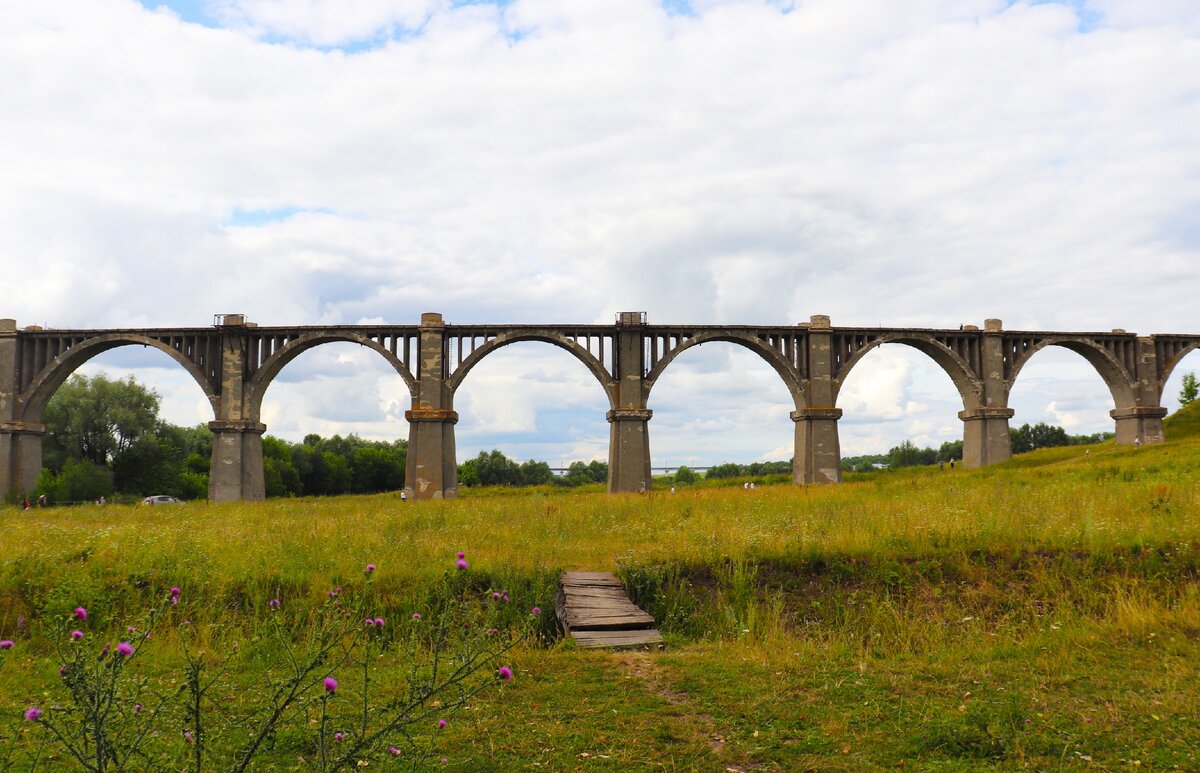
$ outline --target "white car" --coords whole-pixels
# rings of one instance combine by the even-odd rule
[[[147,505],[178,504],[183,504],[183,501],[168,495],[155,495],[153,496],[148,496],[142,500],[142,504]]]

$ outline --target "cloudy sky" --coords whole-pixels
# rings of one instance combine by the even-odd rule
[[[838,324],[949,327],[999,316],[1007,328],[1196,333],[1200,322],[1200,4],[1192,0],[907,0],[513,0],[509,3],[414,0],[41,0],[8,4],[0,21],[0,316],[55,327],[205,326],[220,312],[239,312],[262,325],[375,322],[416,324],[422,311],[441,311],[448,322],[610,322],[618,310],[646,311],[653,323],[793,324],[821,312]],[[456,400],[460,457],[491,448],[560,464],[607,454],[606,400],[582,365],[553,346],[522,344],[503,349],[471,372]],[[769,367],[733,345],[711,344],[683,354],[654,389],[650,441],[656,465],[788,458],[792,435],[787,392]],[[284,370],[263,403],[269,432],[294,440],[309,432],[405,437],[406,388],[376,356],[345,343],[312,350]],[[948,377],[917,353],[899,345],[877,349],[852,373],[840,400],[845,453],[884,451],[904,439],[933,445],[961,436],[960,404]],[[1048,421],[1080,433],[1111,429],[1111,397],[1097,374],[1075,353],[1045,349],[1024,369],[1013,393],[1014,423]],[[212,419],[200,390],[164,354],[127,348],[96,358],[84,370],[138,378],[161,393],[167,418],[188,425]],[[1183,370],[1200,371],[1200,353],[1191,354],[1166,389],[1173,399]]]

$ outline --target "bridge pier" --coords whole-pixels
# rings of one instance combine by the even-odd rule
[[[454,426],[459,417],[452,407],[452,392],[447,386],[445,323],[440,313],[423,313],[419,329],[417,391],[411,410],[404,412],[409,424],[409,442],[406,467],[405,490],[413,499],[435,499],[454,498],[457,494],[457,474]]]
[[[963,467],[974,468],[1005,461],[1011,458],[1011,439],[1009,431],[1009,419],[1016,413],[1010,408],[979,408],[959,412],[958,416],[964,423]]]
[[[837,423],[844,412],[839,408],[807,408],[790,412],[790,416],[795,423],[795,434],[792,479],[794,484],[837,483],[842,481],[840,446]]]
[[[214,435],[209,477],[209,499],[214,502],[259,501],[265,499],[265,481],[262,446],[262,436],[266,429],[264,424],[253,421],[213,421],[208,424]]]
[[[1164,442],[1163,418],[1169,413],[1166,408],[1158,406],[1135,406],[1110,411],[1110,415],[1115,421],[1115,440],[1118,445],[1144,445]]]
[[[653,412],[647,409],[620,409],[608,411],[606,417],[610,425],[609,472],[608,489],[610,493],[632,492],[636,493],[650,491],[652,481],[648,434],[648,424]]]

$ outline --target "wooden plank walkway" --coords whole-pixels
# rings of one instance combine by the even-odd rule
[[[580,647],[592,648],[643,647],[662,647],[662,638],[656,627],[654,618],[633,604],[627,596],[621,583],[613,574],[605,572],[566,572],[562,577],[555,601],[556,614],[567,635],[572,637]]]

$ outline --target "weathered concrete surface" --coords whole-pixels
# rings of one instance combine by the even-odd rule
[[[1200,347],[1200,334],[1163,334],[1139,337],[1120,329],[1105,333],[1006,331],[998,319],[952,329],[834,327],[826,315],[813,315],[809,322],[788,326],[648,325],[642,312],[622,312],[612,325],[448,325],[438,313],[423,313],[420,325],[303,326],[260,328],[239,315],[222,315],[212,327],[123,330],[43,330],[0,318],[0,494],[11,497],[32,492],[42,464],[43,411],[51,396],[74,370],[98,353],[126,344],[159,348],[193,375],[212,405],[214,441],[209,497],[216,502],[264,498],[260,403],[273,378],[297,355],[324,342],[353,341],[387,359],[411,390],[407,487],[412,498],[423,499],[454,497],[457,491],[454,394],[469,370],[489,353],[516,341],[538,341],[558,346],[577,358],[593,375],[609,400],[609,492],[647,492],[651,487],[649,431],[651,389],[670,363],[685,349],[720,340],[753,351],[778,373],[795,401],[794,483],[835,483],[841,479],[837,397],[847,375],[874,347],[901,343],[925,353],[948,374],[963,400],[964,464],[973,468],[1010,458],[1008,397],[1021,369],[1039,349],[1055,345],[1073,350],[1094,366],[1112,392],[1118,444],[1162,442],[1162,390],[1181,358]]]

